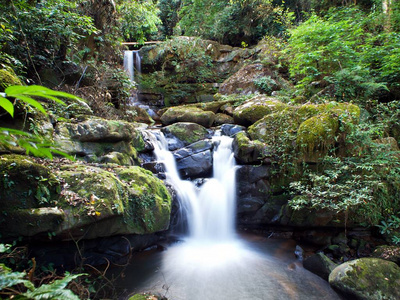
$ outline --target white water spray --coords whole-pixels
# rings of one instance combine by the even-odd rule
[[[128,74],[129,76],[131,81],[134,81],[135,77],[135,69],[138,74],[142,73],[141,72],[141,58],[138,50],[128,50],[124,52],[124,61],[123,65],[125,70]]]
[[[213,170],[214,176],[206,181],[198,190],[192,182],[180,178],[173,155],[168,149],[168,145],[163,135],[161,133],[155,151],[158,161],[163,163],[165,167],[167,181],[173,185],[177,192],[180,202],[188,221],[189,229],[189,237],[195,240],[230,240],[234,238],[234,223],[235,207],[236,203],[235,198],[235,174],[236,168],[233,153],[231,148],[232,138],[224,136],[217,136],[213,137],[213,141],[217,148],[214,152],[213,159]]]

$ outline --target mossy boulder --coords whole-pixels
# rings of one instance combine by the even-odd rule
[[[329,282],[331,286],[350,298],[361,299],[400,299],[400,267],[395,264],[395,263],[376,258],[362,258],[356,260],[344,263],[334,269],[329,276]]]
[[[221,113],[217,113],[215,116],[214,125],[217,126],[224,124],[234,124],[234,120],[233,117],[226,114]]]
[[[208,128],[212,126],[215,118],[215,114],[211,111],[205,111],[199,108],[191,106],[180,106],[176,107],[172,107],[168,109],[164,113],[161,117],[161,121],[163,125],[170,125],[179,122],[187,122],[196,123],[203,126]]]
[[[186,146],[193,143],[209,137],[209,133],[206,128],[196,123],[179,122],[171,125],[167,126],[162,129],[163,133],[165,134],[167,138],[175,138],[182,142],[183,146]]]
[[[6,179],[2,184],[8,184],[9,188],[0,191],[2,209],[1,213],[0,232],[3,238],[28,237],[46,238],[49,234],[58,239],[84,238],[89,239],[124,234],[149,234],[168,229],[171,209],[171,196],[163,183],[150,172],[139,167],[125,167],[110,165],[105,169],[98,167],[82,164],[64,165],[54,169],[34,162],[21,156],[0,156],[0,171],[1,177]]]
[[[22,85],[22,83],[21,81],[12,70],[1,69],[0,72],[0,92],[4,92],[5,89],[10,86],[15,85]]]
[[[266,155],[267,149],[266,145],[261,142],[257,140],[254,141],[250,140],[246,132],[241,131],[236,134],[233,141],[232,145],[235,157],[238,161],[245,164],[252,163],[260,163]]]
[[[75,121],[59,122],[54,131],[54,141],[57,146],[65,152],[71,155],[75,155],[84,159],[89,162],[110,162],[119,163],[123,165],[132,165],[136,163],[137,159],[137,152],[144,151],[145,145],[141,132],[136,127],[134,123],[122,121],[113,121],[95,117],[88,117]]]
[[[307,104],[299,106],[287,106],[276,112],[268,114],[249,127],[248,131],[249,135],[252,140],[259,140],[267,145],[272,146],[275,153],[287,153],[291,151],[295,151],[304,156],[300,159],[310,162],[317,162],[319,158],[326,154],[327,150],[341,141],[343,143],[338,148],[343,152],[344,143],[342,137],[351,130],[350,124],[354,124],[359,121],[360,111],[359,107],[353,104],[345,103],[330,102],[323,104]]]
[[[260,95],[252,98],[236,108],[233,112],[233,116],[236,123],[242,125],[249,126],[261,119],[265,116],[269,114],[277,112],[283,110],[287,105],[281,102],[275,98]]]

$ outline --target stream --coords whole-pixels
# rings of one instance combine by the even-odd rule
[[[168,149],[168,142],[161,133],[157,133],[154,143],[157,160],[164,165],[166,180],[175,188],[181,205],[182,214],[186,216],[189,234],[163,252],[147,251],[136,255],[125,274],[125,279],[119,283],[121,288],[126,290],[129,294],[141,292],[150,292],[175,300],[242,299],[340,299],[327,282],[304,269],[294,255],[295,244],[288,241],[269,240],[262,237],[248,235],[244,236],[236,233],[234,220],[236,203],[235,196],[235,177],[236,167],[231,145],[233,139],[216,133],[212,140],[214,145],[213,164],[213,177],[208,179],[199,187],[190,181],[180,179],[172,153]]]

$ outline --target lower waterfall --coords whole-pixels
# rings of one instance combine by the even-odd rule
[[[207,180],[198,188],[194,183],[180,178],[173,154],[169,152],[167,142],[160,132],[155,148],[155,153],[159,162],[163,163],[167,182],[172,184],[177,193],[181,206],[187,218],[189,230],[188,235],[179,242],[167,248],[167,250],[157,255],[157,263],[152,262],[145,267],[135,267],[136,272],[148,273],[150,267],[154,274],[135,288],[135,292],[151,292],[171,300],[214,300],[279,299],[285,300],[290,299],[340,299],[323,279],[303,269],[294,257],[289,259],[277,259],[271,253],[280,251],[275,241],[261,240],[247,241],[235,233],[235,173],[237,169],[231,147],[232,139],[225,136],[214,136],[213,177]]]

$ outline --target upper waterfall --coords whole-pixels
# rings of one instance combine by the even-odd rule
[[[124,60],[123,65],[130,78],[131,82],[135,80],[135,69],[138,74],[142,73],[141,72],[141,58],[138,50],[128,50],[124,51]]]

